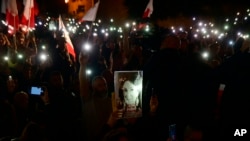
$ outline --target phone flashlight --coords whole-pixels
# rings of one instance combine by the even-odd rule
[[[6,61],[10,60],[9,59],[8,56],[4,56],[3,60],[4,59]]]
[[[84,46],[84,50],[86,51],[90,51],[91,47],[92,46],[88,43],[85,43]]]
[[[92,74],[92,70],[90,69],[86,69],[86,73],[87,75],[91,75]]]
[[[12,76],[10,74],[8,78],[9,81],[13,80]]]
[[[204,59],[208,59],[209,55],[210,54],[206,51],[202,53],[202,56]]]

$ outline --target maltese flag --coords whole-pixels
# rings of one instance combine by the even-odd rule
[[[1,12],[5,14],[6,16],[6,22],[8,26],[8,31],[10,34],[14,34],[17,29],[18,29],[19,23],[18,11],[17,6],[16,0],[2,0],[1,7]]]
[[[71,40],[69,36],[69,34],[65,27],[65,25],[63,23],[61,16],[59,16],[59,30],[62,30],[63,31],[64,37],[66,41],[66,47],[68,52],[73,56],[74,60],[76,59],[76,56],[74,48]]]
[[[35,7],[35,5],[34,0],[26,0],[22,1],[24,2],[24,11],[22,17],[21,24],[29,29],[29,28],[34,29],[35,27],[35,13],[36,15],[35,10],[36,12]]]
[[[150,16],[153,12],[153,0],[149,0],[149,3],[147,5],[146,9],[145,9],[143,14],[143,18],[149,18]]]
[[[93,6],[95,7],[90,8],[85,15],[81,20],[81,22],[86,21],[95,21],[96,17],[96,16],[100,2],[100,0],[98,0],[98,2]]]

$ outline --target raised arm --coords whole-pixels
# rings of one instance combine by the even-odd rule
[[[85,101],[89,99],[90,99],[90,89],[89,85],[90,87],[87,77],[86,72],[86,68],[89,57],[88,55],[85,55],[81,52],[79,55],[79,61],[80,65],[79,72],[79,83],[80,91],[80,95],[83,101]]]
[[[30,44],[32,47],[32,55],[30,56],[34,56],[37,55],[38,52],[37,47],[36,39],[34,33],[29,33],[27,40],[26,46],[28,47]]]

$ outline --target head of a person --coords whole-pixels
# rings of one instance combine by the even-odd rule
[[[65,52],[66,50],[66,41],[65,37],[60,37],[60,39],[59,37],[57,41],[58,45],[57,47],[60,51]]]
[[[32,79],[32,67],[29,63],[25,63],[23,66],[22,71],[24,78],[28,80]]]
[[[240,50],[242,51],[240,52],[249,52],[250,46],[250,39],[245,39]]]
[[[215,54],[214,55],[219,53],[220,49],[220,44],[216,43],[214,43],[209,46],[211,53]]]
[[[102,141],[130,141],[131,139],[127,132],[126,128],[119,128],[112,130],[105,135]]]
[[[49,85],[53,88],[62,88],[64,86],[64,82],[63,77],[60,71],[54,71],[50,74],[49,81]]]
[[[9,94],[13,94],[17,91],[18,87],[18,82],[17,78],[12,78],[14,77],[10,75],[7,81],[6,80],[7,91]]]
[[[160,49],[179,49],[181,45],[181,41],[179,37],[177,35],[173,34],[168,34],[163,40],[161,44]]]
[[[16,33],[17,43],[23,45],[25,42],[25,36],[24,32],[20,31]]]
[[[6,39],[4,34],[2,33],[0,33],[0,46],[7,44],[6,43]]]
[[[20,91],[21,92],[17,92],[14,97],[14,105],[20,109],[24,110],[24,111],[28,109],[29,101],[29,96],[26,92]]]
[[[108,95],[108,88],[107,83],[104,77],[102,76],[95,76],[97,77],[93,78],[92,83],[92,88],[96,96],[105,97]]]
[[[234,45],[233,46],[235,54],[236,53],[240,52],[241,50],[241,46],[242,48],[243,42],[246,40],[242,37],[238,37],[240,38],[237,38]]]
[[[38,124],[34,122],[32,122],[32,121],[28,123],[23,130],[21,135],[20,137],[20,141],[35,141],[33,140],[40,141],[46,141],[47,139],[45,135],[46,135],[43,128]]]
[[[202,130],[196,127],[193,127],[189,125],[190,126],[187,126],[184,132],[184,141],[202,141],[203,139],[203,134]]]
[[[122,84],[121,88],[122,96],[122,98],[126,104],[128,104],[132,105],[137,104],[137,102],[139,95],[140,92],[138,90],[136,86],[132,81],[128,80],[127,80]]]

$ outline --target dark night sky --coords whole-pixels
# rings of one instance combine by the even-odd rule
[[[175,0],[171,1],[165,0],[154,0],[153,4],[154,8],[153,13],[151,17],[153,19],[159,19],[174,18],[180,16],[202,16],[206,17],[210,16],[218,19],[233,15],[238,11],[244,11],[250,6],[246,0],[236,0],[231,2],[224,0],[219,0],[216,2],[209,0],[196,1],[186,0]],[[144,10],[149,0],[100,0],[99,11],[98,9],[97,18],[112,18],[122,20],[129,18],[136,19],[141,18]],[[39,8],[42,13],[48,12],[54,16],[57,16],[62,13],[66,12],[67,8],[63,0],[36,0],[38,4]],[[23,1],[21,0],[17,0],[18,2]]]

